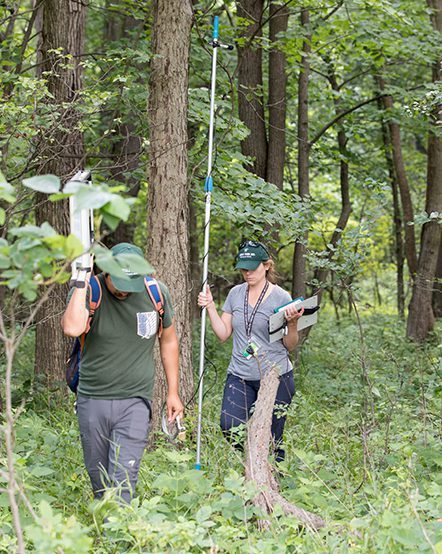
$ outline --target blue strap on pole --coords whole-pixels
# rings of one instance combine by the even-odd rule
[[[204,189],[206,193],[208,192],[212,192],[213,188],[213,180],[212,176],[207,176],[205,180],[205,185]]]
[[[214,16],[213,27],[213,40],[217,40],[219,35],[219,20],[218,16]]]

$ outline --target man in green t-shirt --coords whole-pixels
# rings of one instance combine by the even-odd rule
[[[85,464],[90,477],[95,498],[101,497],[106,486],[118,486],[122,498],[129,503],[135,489],[140,463],[147,441],[151,414],[150,403],[152,398],[155,370],[153,351],[159,323],[159,316],[145,287],[144,277],[132,271],[130,267],[123,267],[126,278],[119,277],[106,273],[98,275],[102,291],[102,300],[92,319],[90,329],[87,333],[82,353],[80,379],[78,388],[77,411]],[[163,331],[159,339],[161,359],[166,375],[168,390],[166,406],[168,421],[172,422],[183,413],[183,406],[178,394],[179,376],[179,350],[170,295],[165,285],[159,282],[164,301]],[[71,290],[62,320],[63,331],[67,336],[78,337],[86,331],[89,317],[88,286]],[[141,249],[129,243],[120,243],[111,249],[113,255],[128,254],[143,256]]]

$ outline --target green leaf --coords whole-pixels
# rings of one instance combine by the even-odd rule
[[[196,512],[195,517],[196,521],[200,524],[204,522],[210,518],[213,512],[211,507],[207,505],[204,505]]]
[[[1,181],[1,177],[0,180],[0,198],[5,201],[9,203],[11,203],[15,201],[14,188],[10,184],[5,181]]]
[[[101,247],[94,247],[96,263],[103,271],[124,279],[128,279],[127,275],[122,268],[129,269],[133,272],[142,275],[152,274],[155,271],[149,263],[142,257],[132,254],[121,254],[117,256],[113,256],[110,250],[107,250]]]
[[[103,211],[102,214],[103,219],[104,223],[108,226],[111,231],[115,230],[118,225],[121,219],[108,213]]]
[[[122,198],[118,196],[115,196],[110,203],[106,205],[103,209],[106,213],[119,218],[120,220],[127,221],[130,213],[130,208],[126,201]]]
[[[36,465],[31,469],[31,473],[32,475],[37,477],[41,477],[53,474],[54,470],[53,469],[46,466]]]
[[[82,242],[75,235],[71,234],[66,238],[65,246],[64,247],[64,251],[68,259],[74,259],[79,256],[83,253],[84,249]]]
[[[96,187],[81,185],[78,190],[74,195],[75,199],[76,210],[89,209],[97,209],[102,207],[113,200],[113,194],[109,192],[101,187]]]
[[[60,180],[56,175],[46,174],[48,175],[37,176],[25,179],[22,181],[24,186],[33,190],[40,192],[49,194],[56,193],[60,190]]]
[[[0,253],[0,269],[8,269],[10,266],[10,257],[8,256],[6,256]]]
[[[66,199],[70,197],[70,194],[64,193],[65,192],[61,192],[59,193],[51,194],[48,198],[51,202],[55,202],[61,200]]]

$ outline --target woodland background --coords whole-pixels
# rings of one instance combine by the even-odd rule
[[[0,551],[90,552],[441,552],[442,428],[440,338],[442,250],[441,44],[442,0],[392,0],[191,2],[187,0],[116,1],[35,0],[0,3],[0,151],[0,299],[2,456],[0,510]],[[69,261],[80,252],[69,232],[68,199],[59,191],[68,178],[84,166],[92,171],[93,187],[77,192],[85,206],[96,209],[97,242],[108,246],[124,240],[137,242],[173,294],[181,346],[182,392],[190,431],[185,445],[178,450],[158,434],[142,465],[137,501],[122,509],[111,496],[102,504],[92,504],[70,397],[63,382],[63,367],[70,343],[63,338],[59,322],[66,300]],[[293,502],[323,516],[329,524],[324,531],[311,532],[277,510],[266,533],[257,530],[259,515],[249,502],[257,491],[244,481],[242,459],[225,444],[216,425],[230,345],[221,346],[207,333],[202,472],[191,469],[194,455],[195,391],[199,314],[194,299],[201,285],[201,274],[211,59],[212,16],[220,17],[220,39],[235,49],[218,51],[210,259],[210,276],[219,304],[239,278],[232,265],[241,238],[262,239],[273,252],[283,286],[295,296],[319,293],[321,300],[320,322],[311,331],[296,354],[296,398],[287,415],[287,461],[279,468],[282,493]],[[158,379],[156,415],[163,402],[164,384]],[[107,264],[104,250],[97,249],[97,263]]]

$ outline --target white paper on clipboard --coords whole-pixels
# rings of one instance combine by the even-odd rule
[[[318,297],[316,295],[306,299],[296,299],[278,308],[277,309],[276,313],[272,314],[269,319],[269,328],[270,344],[280,339],[284,336],[285,328],[285,321],[284,312],[287,307],[295,303],[298,310],[302,308],[314,308],[318,306]],[[317,323],[318,317],[318,310],[313,313],[314,314],[301,316],[298,321],[298,331]]]

